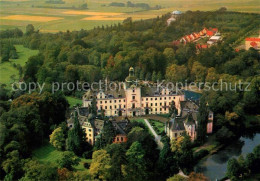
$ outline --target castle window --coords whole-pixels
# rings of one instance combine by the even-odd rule
[[[172,98],[175,99],[175,97]]]
[[[153,106],[153,103],[151,103],[151,106]]]
[[[146,98],[146,101],[148,101],[148,98]]]
[[[157,98],[154,99],[157,100]]]
[[[169,97],[169,100],[171,100],[171,97]]]
[[[166,100],[166,96],[164,99]]]
[[[110,102],[111,103],[112,103],[111,99]]]
[[[119,137],[117,137],[117,141],[119,141]]]
[[[125,103],[125,98],[124,101]]]
[[[135,96],[132,96],[132,99],[135,100]]]
[[[161,100],[162,100],[161,96],[160,99]]]
[[[116,110],[115,113],[116,115]]]
[[[124,107],[125,109],[125,104]]]
[[[121,137],[121,141],[123,141],[123,137]]]
[[[107,103],[107,101],[104,102]]]
[[[152,100],[153,100],[153,98],[149,99]]]
[[[121,102],[121,100],[118,101]]]
[[[91,134],[88,135],[91,137]]]
[[[157,103],[155,103],[155,106],[157,106]]]
[[[175,133],[175,139],[177,137],[177,133]]]
[[[162,106],[162,103],[160,103],[160,106]]]
[[[91,129],[89,129],[89,132],[91,132]]]
[[[132,91],[134,94],[135,90],[135,89],[133,89]]]
[[[105,109],[107,109],[107,106],[105,106]]]
[[[115,109],[117,108],[116,104],[115,107],[114,105]]]
[[[114,100],[114,103],[116,103],[116,100]]]
[[[132,106],[132,108],[135,108],[135,103],[133,103]]]
[[[112,106],[110,106],[110,109],[112,109]]]

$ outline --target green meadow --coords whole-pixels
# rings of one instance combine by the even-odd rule
[[[62,151],[59,151],[55,149],[52,145],[48,144],[45,145],[33,151],[33,158],[36,158],[38,160],[42,163],[50,163],[57,164],[57,160],[61,159],[62,155]],[[81,171],[85,169],[83,164],[86,162],[89,163],[91,163],[91,159],[88,159],[80,158],[81,160],[78,166],[74,167],[77,169],[75,170]]]
[[[15,45],[19,58],[17,59],[10,59],[9,62],[6,62],[0,63],[0,83],[2,84],[6,84],[8,89],[9,87],[10,89],[10,84],[14,82],[15,81],[19,80],[19,72],[13,65],[14,63],[18,65],[19,64],[23,67],[26,63],[29,57],[38,54],[38,50],[33,50],[26,48],[22,45]]]
[[[78,104],[81,105],[82,105],[82,100],[80,99],[68,96],[66,96],[66,98],[68,102],[70,105],[70,107],[74,107],[73,106]]]
[[[135,20],[154,18],[163,14],[176,10],[186,11],[189,10],[197,11],[195,10],[206,11],[216,10],[221,7],[225,7],[229,10],[234,11],[257,13],[260,11],[260,4],[258,0],[239,0],[241,1],[233,0],[214,0],[216,1],[208,0],[165,0],[161,1],[155,0],[131,0],[132,3],[147,3],[150,7],[154,7],[156,5],[160,5],[162,9],[156,10],[147,10],[135,7],[113,7],[108,5],[112,2],[126,3],[128,1],[116,0],[93,0],[89,1],[75,0],[64,0],[66,4],[48,4],[44,1],[20,0],[0,0],[0,30],[13,28],[16,27],[20,28],[24,31],[27,24],[33,24],[35,28],[43,32],[47,32],[54,33],[54,32],[70,30],[91,29],[98,26],[107,25],[109,26],[121,22],[127,17],[131,17]],[[78,9],[83,3],[87,3],[87,9]],[[121,13],[119,14],[108,14],[104,15],[103,13]],[[87,12],[93,12],[90,14]]]

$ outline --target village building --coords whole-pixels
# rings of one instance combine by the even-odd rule
[[[260,50],[260,36],[258,37],[250,37],[245,39],[245,49],[247,50],[252,47],[253,48],[257,50]]]
[[[176,115],[170,120],[165,124],[165,131],[167,136],[171,139],[175,139],[182,135],[184,132],[191,137],[191,140],[194,141],[197,137],[197,131],[198,125],[197,116],[199,107],[198,105],[198,101],[195,101],[190,100],[186,101],[181,101],[181,113],[178,115]],[[207,134],[209,134],[213,132],[213,112],[209,111],[207,126]]]
[[[153,86],[149,87],[147,86],[143,86],[133,83],[138,80],[134,75],[134,69],[131,67],[129,70],[129,76],[126,78],[125,83],[122,89],[110,90],[104,90],[94,91],[90,90],[86,92],[83,96],[83,106],[88,108],[91,104],[92,101],[95,97],[97,104],[97,108],[99,113],[103,112],[107,116],[119,116],[130,117],[146,115],[151,114],[165,114],[169,113],[169,106],[172,101],[174,101],[177,108],[180,112],[180,101],[184,101],[184,96],[183,92],[179,90],[176,92],[166,88],[167,87],[159,87]]]
[[[167,26],[168,26],[173,22],[175,22],[178,17],[179,19],[179,16],[183,13],[180,11],[174,11],[171,13],[171,17],[168,19],[167,20]]]

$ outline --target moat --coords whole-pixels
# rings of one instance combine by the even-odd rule
[[[214,154],[201,160],[195,167],[194,170],[197,172],[203,173],[206,176],[211,180],[217,180],[224,178],[227,167],[227,163],[230,157],[237,157],[241,155],[242,154],[245,158],[246,154],[247,154],[253,151],[254,147],[260,144],[260,134],[259,132],[255,134],[250,136],[245,136],[239,137],[241,138],[236,141],[235,141],[221,150]]]

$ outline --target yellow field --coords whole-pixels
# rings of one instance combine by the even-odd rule
[[[124,14],[125,13],[120,13],[106,12],[102,12],[86,11],[78,11],[72,10],[74,11],[66,11],[62,13],[64,14],[79,15],[84,15],[99,16],[115,16]]]
[[[195,10],[206,11],[214,11],[222,7],[226,7],[228,10],[233,11],[256,13],[260,13],[260,5],[259,0],[214,0],[216,1],[208,0],[159,0],[131,0],[132,3],[146,3],[153,7],[160,4],[162,8],[159,10],[145,10],[141,8],[123,7],[115,7],[108,5],[112,2],[121,2],[126,3],[126,1],[118,0],[92,0],[88,1],[82,0],[64,0],[66,4],[49,4],[44,1],[36,0],[0,0],[0,30],[11,29],[16,27],[20,28],[24,31],[26,26],[29,24],[33,24],[38,31],[45,32],[54,32],[71,30],[70,31],[85,29],[91,29],[102,25],[107,26],[117,24],[130,17],[135,20],[155,18],[164,14],[177,10],[184,12],[188,10],[197,11]],[[87,3],[88,9],[80,10],[79,8],[83,3]]]
[[[54,17],[42,16],[38,16],[22,15],[9,15],[11,16],[0,17],[0,19],[11,20],[27,21],[32,21],[43,22],[47,22],[57,20],[63,19],[64,18]]]
[[[80,20],[92,20],[99,21],[103,21],[106,20],[104,21],[111,20],[123,20],[126,18],[120,17],[113,17],[99,16],[90,16],[92,17],[87,17]]]

